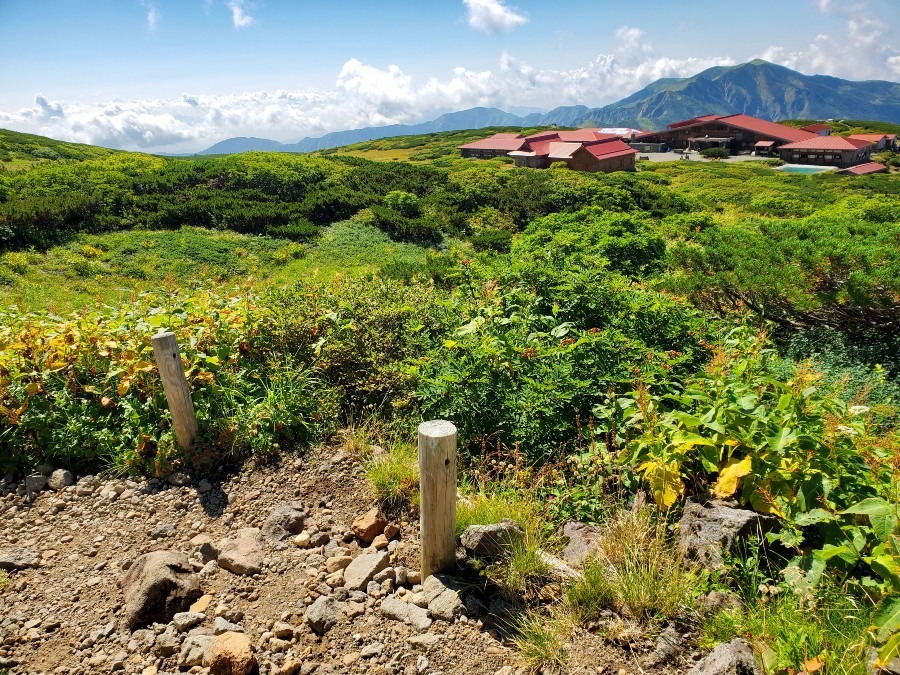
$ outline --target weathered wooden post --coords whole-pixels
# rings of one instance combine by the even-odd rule
[[[451,422],[443,420],[433,420],[421,423],[418,428],[418,452],[420,479],[420,528],[421,550],[421,577],[423,581],[432,574],[450,568],[455,562],[456,540],[455,536],[457,485],[456,481],[457,445],[457,429]]]
[[[174,430],[180,447],[185,451],[191,448],[197,433],[197,421],[183,367],[179,348],[174,333],[166,332],[153,335],[152,340],[155,360],[162,380],[167,401],[173,421]]]

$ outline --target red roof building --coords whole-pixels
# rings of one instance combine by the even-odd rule
[[[463,157],[488,158],[507,155],[511,151],[520,149],[525,145],[526,141],[520,134],[510,133],[498,133],[486,139],[482,139],[457,147]]]
[[[592,172],[603,171],[634,170],[637,151],[619,139],[617,135],[600,133],[589,130],[579,130],[575,132],[546,132],[527,137],[527,145],[521,149],[508,153],[514,159],[517,167],[548,168],[553,161],[563,161],[571,170]],[[586,140],[564,140],[573,138]]]
[[[818,135],[826,136],[831,134],[832,128],[828,125],[820,123],[815,123],[813,124],[807,125],[799,128],[802,130],[817,134]]]
[[[845,173],[857,175],[865,175],[879,173],[888,173],[889,171],[888,167],[877,162],[870,162],[862,164],[840,171],[841,173]]]
[[[893,149],[896,138],[896,134],[852,134],[847,138],[866,141],[874,144],[874,151],[879,151],[886,148]]]
[[[781,159],[786,162],[794,164],[809,164],[829,166],[849,166],[861,163],[867,160],[875,144],[865,140],[832,136],[813,136],[812,138],[783,145],[778,148]]]
[[[636,138],[637,148],[644,150],[642,145],[678,149],[704,149],[708,147],[726,147],[733,153],[754,150],[759,141],[771,141],[775,147],[781,144],[800,141],[815,137],[815,133],[743,114],[733,115],[706,115],[679,122],[669,124],[665,131],[645,133]]]

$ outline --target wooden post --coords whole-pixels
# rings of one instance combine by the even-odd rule
[[[434,420],[421,423],[418,428],[418,451],[420,482],[420,507],[421,577],[422,581],[432,574],[452,567],[455,563],[456,539],[455,535],[457,486],[456,481],[457,429],[450,421]]]
[[[180,353],[174,332],[158,333],[151,338],[155,358],[163,384],[166,397],[173,421],[174,430],[180,447],[185,451],[191,448],[197,433],[197,423],[188,385],[185,376]]]

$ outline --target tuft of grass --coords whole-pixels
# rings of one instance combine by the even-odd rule
[[[632,619],[650,622],[673,615],[689,597],[694,576],[669,538],[664,523],[657,520],[651,510],[644,509],[636,512],[622,510],[614,515],[606,525],[595,556],[583,566],[584,579],[575,581],[567,588],[565,596],[568,606],[575,617],[582,621],[594,620],[602,608],[610,607]]]
[[[397,443],[389,446],[383,454],[370,456],[364,463],[366,474],[378,498],[383,504],[397,506],[406,503],[414,507],[418,507],[419,491],[418,456],[416,447],[407,443]]]
[[[565,639],[571,629],[571,624],[561,615],[546,617],[538,610],[534,609],[525,613],[514,623],[512,640],[519,652],[520,657],[530,669],[545,673],[559,672],[566,662],[567,654],[565,647]]]
[[[470,525],[484,525],[497,523],[506,518],[513,520],[525,528],[528,523],[537,523],[539,519],[539,506],[533,497],[518,490],[506,489],[498,485],[489,492],[480,492],[462,496],[457,503],[456,514],[456,535],[458,536]]]
[[[8,582],[8,573],[4,570],[0,570],[0,592],[7,586]]]
[[[758,598],[743,611],[723,611],[707,618],[701,628],[700,647],[709,648],[738,636],[743,636],[751,642],[758,657],[768,672],[797,672],[809,669],[807,663],[814,661],[821,662],[824,672],[830,675],[863,675],[866,671],[865,663],[866,647],[865,635],[871,619],[871,608],[850,596],[833,588],[822,590],[814,601],[805,600],[799,595],[789,592],[766,598]]]
[[[523,601],[528,602],[538,599],[548,580],[550,568],[540,554],[542,539],[533,526],[526,524],[523,540],[513,542],[502,560],[491,567],[488,574],[498,582],[504,596],[511,602]]]
[[[615,596],[606,579],[604,566],[594,561],[589,561],[582,570],[583,578],[576,580],[565,589],[564,596],[564,602],[574,620],[581,624],[596,619],[602,610],[609,608],[613,605]]]

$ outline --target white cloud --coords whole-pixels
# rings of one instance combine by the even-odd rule
[[[888,67],[898,76],[900,76],[900,55],[889,57],[887,60]]]
[[[225,3],[231,11],[234,28],[239,30],[250,26],[255,23],[255,19],[248,14],[246,7],[247,3],[243,0],[229,0]]]
[[[468,9],[468,24],[474,29],[488,33],[509,32],[523,25],[528,22],[528,18],[503,4],[502,0],[462,0]]]
[[[762,58],[805,73],[830,75],[854,80],[873,79],[889,79],[897,76],[896,59],[900,56],[897,49],[885,43],[884,36],[891,27],[882,20],[872,15],[865,0],[857,2],[842,2],[838,0],[818,0],[818,9],[824,13],[832,13],[846,20],[844,35],[818,34],[806,48],[791,50],[774,44],[761,54]]]
[[[149,30],[154,31],[157,27],[159,22],[160,16],[159,10],[155,4],[151,3],[147,7],[147,23]]]
[[[259,136],[288,142],[337,130],[401,123],[415,123],[447,112],[478,106],[508,108],[518,106],[550,108],[562,105],[582,104],[596,106],[613,102],[662,77],[685,77],[715,65],[733,64],[729,57],[676,59],[656,56],[641,30],[625,26],[617,32],[615,49],[573,69],[554,70],[539,68],[509,54],[503,54],[495,68],[479,70],[458,66],[442,76],[415,79],[395,64],[382,68],[351,58],[344,63],[332,87],[325,89],[262,91],[220,96],[186,93],[174,98],[89,103],[59,102],[38,94],[34,106],[15,112],[0,112],[0,126],[64,139],[126,149],[165,151],[189,151],[202,149],[224,138],[235,136]]]

